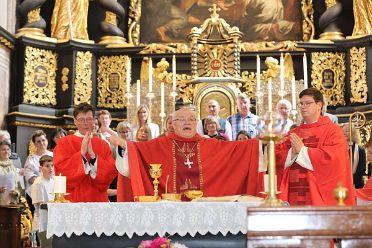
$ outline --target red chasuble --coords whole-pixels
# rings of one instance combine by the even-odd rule
[[[288,151],[291,146],[289,139],[276,147],[276,153],[278,181],[281,181],[280,190],[282,193],[279,195],[282,200],[287,201],[293,205],[337,205],[337,202],[333,195],[333,190],[337,187],[339,182],[348,189],[348,197],[345,204],[351,205],[355,205],[355,194],[352,179],[351,166],[349,162],[348,147],[344,136],[340,127],[330,121],[329,117],[320,117],[317,122],[310,124],[302,124],[297,128],[290,131],[289,134],[293,132],[303,139],[304,145],[308,147],[308,152],[314,171],[306,169],[295,163],[283,170]]]
[[[160,179],[159,190],[159,194],[165,193],[165,184],[167,176],[169,176],[168,185],[168,192],[175,192],[179,193],[187,188],[196,189],[201,189],[206,197],[211,196],[221,196],[243,194],[258,195],[258,189],[257,185],[258,177],[258,141],[255,139],[243,141],[225,141],[214,139],[204,138],[198,135],[192,138],[182,138],[174,134],[170,134],[165,137],[161,137],[145,142],[128,142],[127,144],[131,187],[134,197],[144,195],[153,195],[153,190],[152,179],[149,174],[150,163],[158,163],[162,164],[162,175]],[[132,193],[125,188],[129,182],[121,175],[119,175],[118,186],[118,201],[122,201],[130,199],[127,195]]]
[[[108,202],[107,189],[117,174],[115,163],[112,157],[110,148],[106,142],[96,137],[91,138],[93,150],[96,154],[97,174],[95,179],[92,179],[89,174],[85,175],[83,161],[81,153],[81,145],[83,138],[73,135],[69,135],[61,139],[60,139],[54,151],[54,157],[53,157],[56,175],[62,174],[62,175],[67,177],[67,192],[71,194],[65,197],[72,202]]]
[[[361,199],[367,201],[372,201],[372,175],[362,189],[356,189],[356,196]]]

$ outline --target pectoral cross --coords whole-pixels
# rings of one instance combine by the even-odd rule
[[[188,159],[184,162],[185,166],[187,166],[190,170],[191,168],[191,167],[193,164],[193,162],[189,160],[189,157],[186,158]]]

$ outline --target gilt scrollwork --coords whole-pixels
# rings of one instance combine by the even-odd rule
[[[63,92],[67,91],[69,87],[68,84],[68,79],[69,69],[66,67],[64,67],[61,72],[62,73],[61,80],[62,83],[61,86]]]
[[[185,103],[192,103],[193,101],[194,96],[195,92],[195,84],[190,84],[189,82],[192,77],[191,75],[183,74],[179,74],[176,76],[177,82],[177,86],[178,96],[177,98],[182,100]]]
[[[351,96],[350,101],[353,103],[366,103],[368,96],[368,87],[366,79],[366,48],[364,47],[357,48],[353,46],[350,50],[350,84]]]
[[[321,91],[323,95],[327,98],[328,105],[332,106],[341,105],[345,105],[344,93],[345,85],[345,66],[346,62],[344,53],[319,52],[315,52],[311,54],[312,68],[311,76],[312,82],[312,86],[316,88]]]
[[[243,85],[241,86],[244,88],[244,92],[250,99],[254,99],[255,98],[256,86],[257,82],[256,81],[257,76],[256,73],[247,71],[243,71],[242,74],[242,78],[244,81]]]
[[[129,15],[128,24],[128,43],[131,44],[135,45],[139,45],[140,27],[141,7],[141,0],[131,0],[130,3],[128,17]]]
[[[13,50],[14,49],[14,45],[7,39],[5,37],[1,37],[0,35],[0,44],[1,44],[8,48]]]
[[[303,22],[302,26],[303,32],[303,40],[306,41],[313,40],[314,38],[315,33],[314,18],[314,14],[313,1],[311,0],[302,0],[301,3],[301,7],[303,15]]]
[[[91,81],[92,70],[91,66],[92,62],[92,53],[88,51],[87,52],[79,51],[78,51],[76,55],[76,61],[75,65],[76,71],[75,83],[74,92],[74,104],[75,106],[83,102],[90,102],[92,93],[92,79]]]
[[[98,101],[97,106],[99,107],[116,109],[123,108],[127,106],[125,95],[126,76],[126,71],[128,67],[127,64],[130,63],[130,58],[127,56],[103,56],[99,58],[98,65],[98,86]]]
[[[23,102],[27,103],[43,105],[57,105],[56,94],[56,81],[57,59],[57,54],[51,51],[27,46],[25,50],[25,60],[24,77],[23,98]]]

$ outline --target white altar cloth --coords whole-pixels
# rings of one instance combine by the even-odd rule
[[[214,235],[218,234],[219,232],[225,236],[229,232],[234,235],[240,232],[245,234],[247,229],[247,207],[252,206],[257,206],[257,203],[243,202],[158,202],[154,203],[48,203],[48,214],[47,237],[55,235],[59,237],[65,234],[69,237],[73,234],[80,235],[84,233],[90,235],[94,233],[99,237],[102,233],[108,236],[115,234],[121,236],[125,234],[130,238],[135,234],[141,236],[145,234],[163,236],[167,233],[171,235],[177,234],[183,236],[188,234],[193,237],[198,233],[204,235],[209,232]]]

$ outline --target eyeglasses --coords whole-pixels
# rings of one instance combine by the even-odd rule
[[[194,118],[185,119],[183,118],[178,118],[180,119],[175,119],[172,121],[179,121],[181,123],[186,123],[187,121],[190,122],[194,122],[197,120]]]
[[[86,118],[82,118],[76,119],[78,122],[83,123],[90,123],[94,121],[94,118],[90,117]]]
[[[306,108],[310,106],[312,104],[317,102],[311,101],[313,102],[302,102],[298,103],[298,108],[305,107]]]

